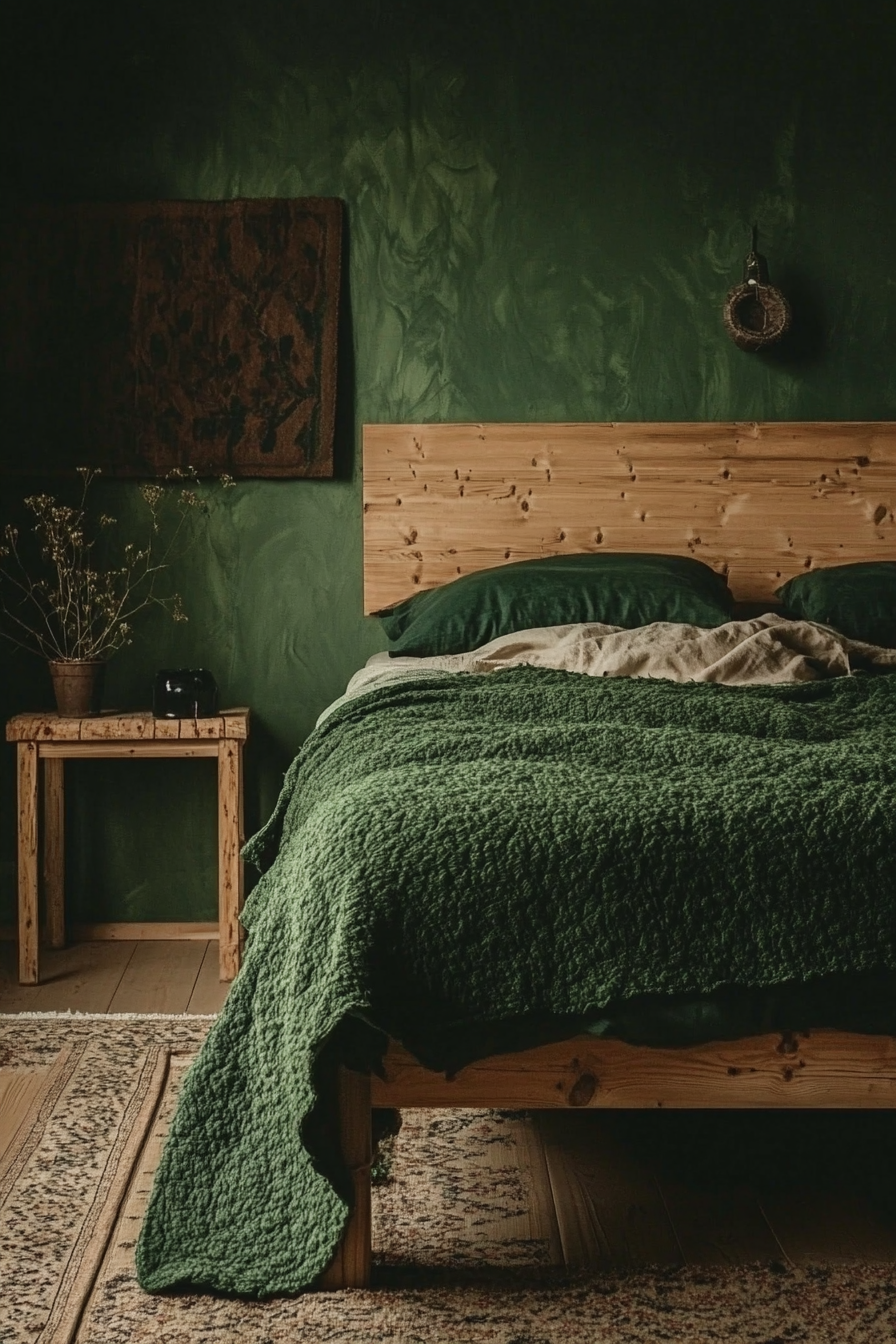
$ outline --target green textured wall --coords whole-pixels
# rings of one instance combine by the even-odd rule
[[[3,18],[2,188],[8,197],[117,198],[338,195],[348,204],[348,282],[344,298],[338,448],[340,475],[334,482],[244,483],[228,494],[181,577],[190,625],[153,623],[110,667],[109,703],[144,704],[154,666],[201,662],[215,671],[227,702],[251,704],[255,714],[248,806],[252,823],[268,814],[285,764],[320,710],[383,639],[361,612],[360,494],[356,445],[364,420],[457,419],[896,418],[892,325],[894,287],[896,7],[889,3],[647,3],[643,0],[442,4],[333,0],[327,6],[269,1],[59,6],[55,23],[44,7]],[[212,918],[215,817],[210,766],[179,763],[85,766],[70,775],[72,909],[92,918]],[[741,354],[722,333],[719,310],[727,288],[738,279],[754,218],[776,282],[793,298],[797,322],[788,346],[762,356]],[[3,713],[49,701],[40,666],[4,661]],[[1,825],[4,919],[12,912],[13,814],[6,752]]]

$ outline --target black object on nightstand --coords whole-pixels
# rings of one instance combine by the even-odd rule
[[[163,669],[156,673],[153,685],[153,715],[157,718],[200,718],[216,715],[218,706],[218,688],[212,673],[205,669]]]

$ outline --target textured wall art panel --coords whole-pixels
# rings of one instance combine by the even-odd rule
[[[332,476],[342,206],[336,199],[283,199],[41,206],[10,213],[4,225],[3,270],[2,371],[8,433],[4,438],[3,469],[21,472],[60,472],[88,462],[118,476],[150,476],[191,465],[203,474],[226,472],[238,477]]]

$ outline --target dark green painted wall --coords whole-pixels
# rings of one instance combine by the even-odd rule
[[[382,640],[375,622],[362,618],[358,431],[364,420],[457,419],[896,418],[892,323],[894,290],[896,5],[788,0],[741,5],[632,0],[450,4],[333,0],[325,6],[270,0],[166,3],[59,5],[55,24],[43,6],[3,16],[2,187],[10,197],[110,198],[338,195],[347,202],[348,234],[336,482],[244,483],[228,494],[181,577],[190,625],[152,623],[110,667],[109,703],[145,704],[149,674],[158,665],[202,662],[214,669],[228,702],[251,704],[256,716],[248,802],[253,823],[270,810],[283,768],[321,709]],[[71,773],[71,902],[86,918],[200,918],[213,916],[214,824],[212,780],[202,764],[93,765]],[[739,353],[721,332],[720,307],[727,288],[739,279],[751,221],[758,219],[773,278],[795,301],[796,323],[790,345],[761,357]],[[49,701],[40,666],[4,661],[3,713]],[[2,806],[3,916],[12,914],[13,813],[7,752]]]

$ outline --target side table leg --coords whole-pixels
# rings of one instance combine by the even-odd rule
[[[219,894],[219,975],[221,981],[232,981],[240,968],[241,929],[239,918],[243,897],[243,866],[240,856],[243,834],[242,744],[239,740],[226,739],[219,742],[218,755]]]
[[[19,945],[19,983],[24,984],[37,984],[39,976],[38,961],[38,835],[37,814],[38,792],[38,758],[37,743],[33,741],[20,741],[17,746],[18,794],[18,923]]]
[[[43,863],[47,938],[50,948],[62,948],[65,944],[64,895],[64,762],[62,758],[46,757],[43,764],[44,805],[43,810]]]

